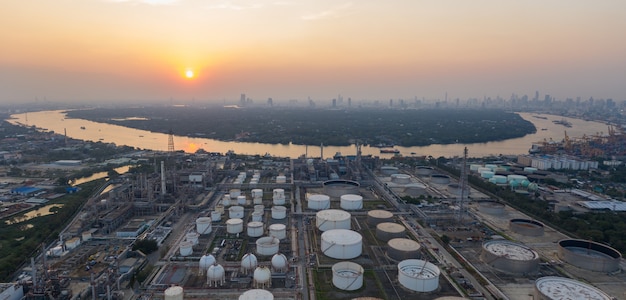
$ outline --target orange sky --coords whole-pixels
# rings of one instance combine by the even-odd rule
[[[626,1],[552,0],[548,1],[456,0],[423,1],[419,0],[300,1],[142,0],[2,0],[0,6],[0,103],[46,99],[55,101],[132,100],[237,100],[242,92],[260,102],[272,97],[278,101],[289,99],[331,99],[338,94],[355,99],[440,98],[447,92],[451,98],[509,96],[513,93],[534,95],[535,90],[561,98],[582,96],[626,100],[626,37]],[[189,68],[195,72],[194,80],[187,80],[184,75]]]

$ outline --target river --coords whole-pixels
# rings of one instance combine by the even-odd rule
[[[494,142],[466,144],[433,145],[417,147],[395,147],[404,156],[418,155],[416,156],[450,157],[462,155],[464,147],[468,147],[469,157],[481,157],[500,154],[509,155],[526,154],[532,143],[552,139],[556,141],[563,140],[566,130],[569,137],[577,137],[593,135],[599,133],[608,133],[607,124],[552,115],[544,115],[529,113],[518,113],[521,117],[533,123],[537,129],[536,133],[527,135],[523,137]],[[57,111],[43,111],[12,115],[8,121],[14,124],[33,126],[62,134],[65,130],[68,137],[88,141],[112,143],[150,150],[166,151],[168,147],[168,134],[158,133],[80,119],[65,118],[64,110]],[[322,150],[318,144],[314,146],[232,142],[219,141],[214,139],[174,136],[174,149],[192,153],[201,148],[209,152],[217,152],[224,153],[231,150],[239,154],[261,155],[268,154],[275,156],[296,158],[306,153],[308,157],[320,157]],[[328,158],[334,156],[337,151],[345,155],[356,155],[356,146],[323,146],[323,157]],[[377,147],[362,146],[362,155],[375,155],[385,158],[393,157],[393,154],[382,154]],[[573,125],[570,129],[551,121],[565,119]],[[535,118],[541,116],[547,119]]]

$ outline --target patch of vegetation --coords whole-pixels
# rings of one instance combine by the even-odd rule
[[[510,139],[537,132],[532,123],[523,119],[519,115],[498,110],[448,110],[438,109],[412,110],[360,109],[338,110],[285,108],[249,108],[237,109],[218,107],[205,108],[191,107],[142,107],[138,108],[78,110],[68,112],[68,117],[78,118],[130,127],[149,131],[167,133],[172,131],[178,135],[208,138],[227,141],[260,142],[274,144],[297,144],[345,146],[354,143],[357,139],[366,144],[392,144],[406,146],[421,146],[433,144],[475,143]]]

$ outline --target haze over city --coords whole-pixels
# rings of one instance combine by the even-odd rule
[[[538,90],[558,99],[582,97],[625,99],[626,40],[622,37],[626,22],[626,1],[463,1],[459,0],[433,1],[211,1],[189,0],[55,0],[29,1],[7,0],[0,4],[0,34],[3,45],[0,49],[0,103],[41,100],[70,102],[109,101],[160,101],[167,99],[208,101],[228,99],[237,100],[242,92],[254,99],[329,99],[341,94],[356,100],[400,98],[443,99],[447,93],[449,99],[491,96],[509,97],[512,93],[532,95]]]

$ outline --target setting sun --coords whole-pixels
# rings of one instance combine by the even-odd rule
[[[187,71],[186,69],[185,76],[185,77],[189,79],[193,78],[195,74],[194,74],[193,70],[188,69]]]

